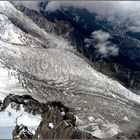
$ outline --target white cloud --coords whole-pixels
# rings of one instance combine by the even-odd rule
[[[94,47],[98,50],[98,54],[99,53],[103,56],[101,57],[106,57],[110,55],[114,56],[118,55],[118,47],[117,49],[116,45],[110,45],[110,42],[106,42],[104,43],[99,43]]]
[[[54,11],[63,7],[72,6],[78,8],[82,8],[86,9],[91,12],[96,13],[97,13],[99,18],[106,18],[110,21],[119,23],[120,24],[124,23],[122,22],[127,22],[129,28],[134,31],[140,31],[140,9],[140,2],[138,1],[50,1],[46,8],[47,11]]]
[[[98,31],[94,31],[91,36],[92,36],[92,38],[100,40],[100,42],[104,42],[110,38],[110,34],[102,31],[100,30]]]
[[[128,26],[128,30],[137,31],[135,32],[140,32],[140,1],[49,1],[48,5],[46,7],[46,11],[54,11],[61,8],[71,6],[77,8],[82,8],[86,9],[90,12],[95,13],[98,15],[98,18],[105,18],[112,22],[116,22],[121,25],[121,24],[125,22],[125,26],[126,24]],[[12,3],[15,3],[17,5],[21,5],[21,4],[31,9],[38,10],[40,10],[39,9],[38,5],[40,1],[15,1]],[[48,1],[46,0],[41,0],[44,1]]]
[[[118,47],[117,49],[116,45],[112,44],[109,40],[108,42],[108,39],[111,38],[110,34],[102,31],[100,30],[98,31],[94,31],[92,34],[90,39],[86,39],[84,40],[86,44],[86,47],[90,47],[88,46],[93,45],[97,50],[96,49],[97,53],[98,54],[102,56],[100,57],[107,57],[111,55],[111,56],[115,56],[118,55]],[[96,44],[94,43],[97,42]]]

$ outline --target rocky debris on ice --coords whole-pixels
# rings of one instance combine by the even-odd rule
[[[27,127],[22,124],[19,126],[20,125],[16,125],[13,131],[13,133],[12,136],[13,134],[13,139],[31,139],[32,138],[32,134],[28,129]]]

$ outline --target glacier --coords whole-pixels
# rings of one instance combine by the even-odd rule
[[[61,37],[59,37],[54,34],[48,33],[39,27],[30,19],[21,12],[14,7],[9,1],[4,1],[0,3],[0,59],[1,65],[16,72],[16,75],[19,82],[26,87],[28,94],[30,94],[35,98],[42,102],[57,100],[75,109],[75,113],[82,122],[78,127],[86,131],[88,131],[96,135],[95,131],[92,128],[88,130],[89,125],[95,125],[95,123],[99,122],[103,125],[107,126],[111,123],[114,128],[113,123],[119,125],[119,121],[123,120],[124,117],[128,117],[130,119],[135,118],[139,119],[140,115],[139,113],[140,97],[126,88],[116,81],[98,72],[91,66],[86,62],[84,58],[77,54],[74,49],[74,46],[71,46],[68,41],[67,41]],[[16,20],[16,23],[24,28],[28,32],[25,32],[13,23],[13,19]],[[96,120],[93,124],[88,118],[92,116]],[[42,48],[42,44],[46,46],[46,48]],[[0,89],[0,95],[4,95]],[[3,83],[3,79],[0,82]],[[11,90],[10,92],[15,92]],[[15,94],[19,94],[18,92]]]

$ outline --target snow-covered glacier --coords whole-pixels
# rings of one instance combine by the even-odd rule
[[[45,32],[44,30],[40,28],[30,19],[21,12],[16,9],[11,3],[6,1],[7,2],[0,2],[0,61],[2,65],[17,72],[17,77],[20,83],[25,86],[29,94],[30,94],[35,98],[43,102],[52,100],[56,100],[60,101],[68,106],[73,107],[75,110],[76,117],[79,122],[77,123],[80,128],[84,130],[89,131],[95,135],[98,135],[104,132],[99,132],[99,129],[95,130],[95,126],[100,123],[104,126],[109,126],[111,130],[111,128],[117,128],[111,133],[116,133],[118,130],[119,122],[127,117],[130,122],[132,118],[139,118],[139,114],[140,96],[130,91],[116,81],[98,72],[81,56],[75,51],[73,46],[69,45],[69,42],[62,38],[50,33]],[[24,28],[26,31],[25,33],[20,27]],[[45,44],[45,49],[41,46]],[[16,24],[12,21],[16,20]]]

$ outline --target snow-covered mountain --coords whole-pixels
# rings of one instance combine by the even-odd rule
[[[85,59],[85,58],[78,53],[73,45],[67,40],[61,36],[58,36],[55,32],[51,33],[44,29],[40,27],[22,12],[16,9],[14,5],[7,1],[5,2],[0,2],[0,61],[6,68],[12,69],[16,71],[18,76],[18,80],[25,86],[31,96],[41,101],[50,101],[55,100],[60,101],[68,106],[73,107],[78,121],[77,124],[80,129],[91,132],[92,134],[101,138],[106,137],[112,136],[116,134],[120,131],[118,126],[121,126],[122,121],[130,121],[133,119],[139,119],[139,115],[140,96],[132,92],[126,88],[116,81],[101,73],[96,71]],[[102,131],[99,126],[107,128]],[[53,28],[55,26],[51,26],[48,22],[50,28]],[[112,130],[111,134],[107,129]]]
[[[115,2],[101,2],[100,6],[99,2],[75,2],[75,5],[71,2],[55,1],[49,2],[45,1],[41,1],[31,2],[30,1],[24,2],[13,2],[16,6],[21,11],[32,19],[39,27],[44,29],[48,32],[52,32],[58,35],[62,36],[68,40],[74,45],[76,46],[78,52],[79,52],[84,56],[89,59],[96,70],[101,72],[115,79],[121,83],[126,87],[138,94],[139,94],[140,84],[139,85],[140,73],[140,53],[139,28],[139,22],[138,13],[139,2],[118,2],[114,5]],[[109,35],[108,39],[102,43],[98,40],[93,39],[93,34],[101,31]],[[139,30],[132,30],[136,28]],[[113,6],[115,8],[109,8]],[[48,20],[51,21],[53,22],[48,22]],[[101,6],[102,8],[98,8]]]

